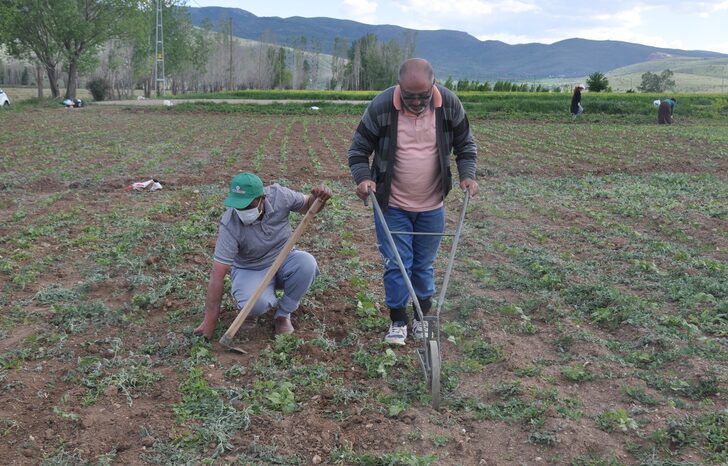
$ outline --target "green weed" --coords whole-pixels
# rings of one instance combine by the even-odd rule
[[[372,330],[386,328],[387,324],[387,319],[384,318],[375,305],[374,298],[366,292],[358,292],[357,297],[356,314],[357,318],[356,322],[358,326],[365,330]]]
[[[503,356],[501,348],[481,340],[473,339],[463,343],[463,351],[467,358],[481,365],[488,365],[501,360]]]
[[[365,369],[369,378],[386,377],[388,368],[395,366],[398,362],[398,358],[396,354],[392,349],[388,348],[382,353],[377,352],[376,350],[371,351],[361,348],[351,355],[354,362]]]
[[[578,364],[570,366],[565,366],[560,369],[562,376],[567,380],[574,382],[579,382],[590,381],[594,379],[594,375],[588,370],[584,364]]]
[[[609,432],[621,431],[626,433],[631,430],[636,430],[638,427],[637,423],[630,417],[624,409],[616,409],[607,411],[597,416],[595,420],[598,427],[602,430]]]
[[[340,465],[373,466],[395,465],[400,466],[429,466],[439,459],[434,455],[429,455],[421,456],[411,452],[399,451],[377,455],[364,453],[360,454],[355,453],[351,448],[340,447],[331,451],[330,460],[333,464]]]
[[[173,411],[179,422],[188,424],[193,432],[191,436],[181,438],[176,441],[176,445],[183,445],[187,448],[200,448],[212,444],[216,446],[211,454],[215,457],[233,448],[231,439],[238,431],[247,429],[251,424],[248,409],[239,410],[224,401],[220,394],[210,387],[199,368],[191,368],[188,376],[181,384],[179,389],[182,396],[181,401],[173,406]],[[195,423],[187,423],[188,421],[199,421]]]

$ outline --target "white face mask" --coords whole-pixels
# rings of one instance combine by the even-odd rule
[[[258,207],[250,208],[252,209],[240,210],[236,209],[236,212],[241,221],[245,225],[249,225],[256,221],[262,212],[260,209],[262,202],[261,202]]]

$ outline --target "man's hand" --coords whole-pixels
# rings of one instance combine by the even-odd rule
[[[366,201],[368,198],[370,188],[372,192],[376,192],[376,183],[371,180],[366,180],[358,184],[356,191],[357,196],[362,200]]]
[[[471,197],[475,197],[477,195],[479,188],[477,181],[468,178],[461,181],[460,184],[461,189],[464,191],[468,189],[470,190],[470,195]]]
[[[324,185],[314,188],[311,190],[311,194],[314,198],[318,198],[325,204],[327,200],[333,196],[331,189]]]
[[[203,321],[194,331],[194,335],[203,336],[209,340],[213,338],[219,315],[224,286],[224,279],[226,275],[230,270],[232,266],[213,261],[213,267],[210,276],[205,304],[205,313]]]
[[[330,188],[326,187],[325,185],[321,185],[321,186],[313,188],[311,191],[311,195],[306,195],[304,204],[299,213],[306,214],[311,207],[314,203],[317,198],[322,201],[321,210],[325,205],[327,200],[331,198],[333,194]]]

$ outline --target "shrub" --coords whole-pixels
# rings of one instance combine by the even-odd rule
[[[92,80],[87,83],[87,88],[92,95],[95,101],[103,101],[107,99],[111,94],[111,87],[107,80],[103,78],[97,78]]]

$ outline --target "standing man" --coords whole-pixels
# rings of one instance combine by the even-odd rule
[[[477,151],[466,114],[460,101],[450,90],[436,84],[431,64],[423,59],[408,59],[400,67],[398,84],[381,92],[369,104],[354,135],[348,153],[348,159],[359,199],[367,199],[369,189],[374,192],[390,230],[397,231],[442,233],[444,228],[444,199],[452,187],[450,153],[455,153],[461,189],[469,189],[471,196],[477,195],[479,185],[475,182]],[[423,314],[428,315],[435,290],[433,264],[441,239],[440,235],[396,235],[395,242],[412,284]],[[409,293],[379,219],[375,216],[376,236],[384,263],[384,284],[386,300],[392,322],[384,340],[391,344],[404,345],[407,335]],[[427,334],[426,322],[419,321],[416,314],[411,330],[418,337]],[[370,167],[370,155],[374,156]]]
[[[288,219],[290,212],[306,213],[318,196],[325,203],[332,195],[331,190],[324,186],[314,188],[308,196],[276,184],[265,187],[259,177],[251,173],[240,173],[232,178],[228,195],[223,204],[228,208],[221,218],[211,274],[205,304],[205,317],[194,333],[212,339],[220,311],[225,274],[231,272],[232,294],[240,311],[253,294],[291,235],[292,231]],[[254,326],[258,316],[273,308],[277,308],[275,315],[275,334],[289,334],[295,332],[289,316],[298,308],[300,301],[319,273],[315,258],[307,252],[293,249],[288,255],[273,279],[252,309],[243,326],[250,328]],[[275,288],[283,289],[283,297],[276,299]]]

